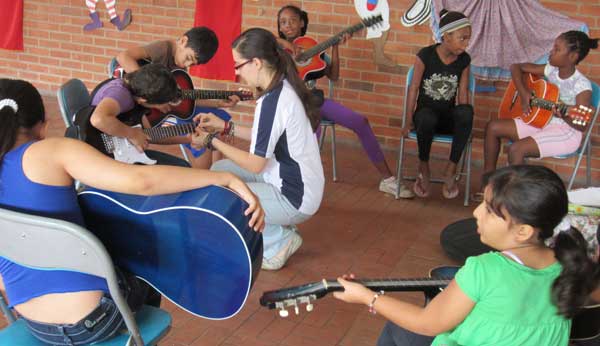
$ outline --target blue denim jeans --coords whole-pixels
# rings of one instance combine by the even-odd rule
[[[105,340],[111,337],[124,325],[124,321],[113,300],[109,297],[101,297],[98,307],[80,321],[74,324],[53,324],[37,322],[23,318],[32,334],[41,341],[49,345],[71,346],[80,345],[87,345],[91,343]]]

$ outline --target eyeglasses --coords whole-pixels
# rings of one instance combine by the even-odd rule
[[[245,65],[252,61],[252,59],[248,59],[250,60],[247,60],[239,64],[234,66],[234,69],[237,70],[244,66]]]

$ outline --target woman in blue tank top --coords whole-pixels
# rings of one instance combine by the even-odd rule
[[[249,204],[246,214],[252,214],[250,225],[257,231],[263,228],[264,213],[256,197],[240,179],[230,173],[169,166],[127,165],[108,158],[83,142],[66,138],[44,138],[47,125],[42,97],[30,83],[20,80],[0,79],[0,207],[69,221],[82,225],[83,219],[77,201],[73,181],[78,180],[87,185],[103,189],[132,194],[147,195],[172,193],[212,185],[226,186],[240,194]],[[123,321],[108,293],[106,281],[98,277],[85,274],[62,271],[44,271],[25,268],[0,256],[0,290],[5,291],[11,306],[24,318],[33,334],[45,343],[53,345],[85,345],[109,338],[119,329]]]

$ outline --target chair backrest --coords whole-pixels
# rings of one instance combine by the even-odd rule
[[[413,77],[414,71],[414,66],[411,66],[408,71],[406,77],[405,89],[403,110],[402,127],[406,126],[407,102],[409,87]],[[476,80],[475,76],[471,70],[469,77],[469,103],[474,106],[474,101],[476,86]]]
[[[57,98],[62,117],[66,127],[68,128],[73,125],[73,118],[76,113],[84,107],[89,105],[91,101],[89,93],[84,83],[78,79],[72,79],[61,85],[57,92]]]
[[[107,280],[110,293],[124,319],[131,336],[137,345],[143,345],[140,333],[132,313],[125,299],[121,293],[112,261],[107,251],[101,242],[90,232],[82,227],[72,223],[61,220],[27,214],[0,208],[0,230],[2,237],[0,244],[0,256],[1,256],[21,265],[37,269],[75,271],[98,276]]]
[[[586,131],[585,137],[581,144],[587,143],[593,131],[593,127],[594,127],[597,121],[598,115],[600,111],[600,86],[596,83],[592,81],[592,96],[591,105],[595,108],[594,113],[591,119],[588,127]]]

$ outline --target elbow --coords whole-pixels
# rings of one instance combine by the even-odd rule
[[[117,54],[115,58],[118,63],[118,64],[122,66],[124,60],[126,59],[127,55],[127,51],[121,51],[121,52]]]
[[[101,117],[96,114],[92,114],[92,115],[90,118],[90,123],[94,128],[101,129],[103,128],[103,121],[102,117]]]
[[[149,167],[140,166],[135,174],[131,175],[131,180],[129,186],[132,188],[130,193],[134,194],[139,195],[149,196],[158,194],[158,188],[160,184],[157,179],[155,179],[153,175],[147,172]]]

